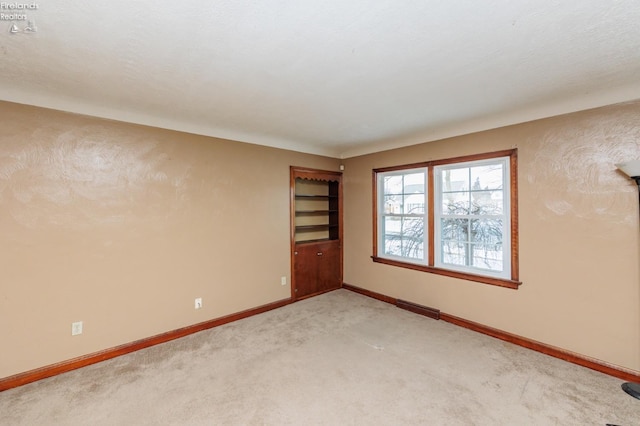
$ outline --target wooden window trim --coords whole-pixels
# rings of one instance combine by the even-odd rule
[[[373,253],[371,257],[374,262],[430,273],[513,289],[517,289],[522,283],[519,279],[518,199],[517,188],[517,149],[499,151],[417,163],[373,169],[372,173],[373,225]],[[510,217],[511,251],[510,255],[511,267],[511,279],[488,276],[435,267],[435,258],[434,235],[435,224],[434,220],[435,198],[434,167],[439,165],[468,162],[494,158],[509,157],[510,175]],[[428,215],[428,265],[424,265],[384,258],[378,256],[378,200],[377,175],[381,173],[426,167],[428,171]]]

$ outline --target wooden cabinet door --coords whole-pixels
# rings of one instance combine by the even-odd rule
[[[295,246],[294,259],[295,264],[294,267],[295,274],[294,278],[295,290],[295,297],[296,299],[308,296],[316,293],[317,291],[317,252],[315,244],[300,244]]]
[[[295,268],[295,293],[296,299],[302,298],[341,287],[341,263],[340,246],[338,241],[324,241],[314,243],[300,244],[296,245],[294,256]]]
[[[340,265],[341,259],[339,241],[329,241],[318,244],[316,256],[318,257],[317,267],[318,283],[318,291],[321,292],[335,289],[341,287],[341,269]],[[319,257],[317,253],[321,253]]]

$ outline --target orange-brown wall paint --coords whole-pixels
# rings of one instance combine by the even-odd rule
[[[634,182],[617,170],[614,164],[621,161],[640,158],[640,102],[632,102],[483,132],[344,160],[345,247],[344,282],[366,289],[439,309],[449,314],[640,372],[640,242],[638,202],[638,190]],[[410,270],[372,262],[372,169],[518,147],[519,186],[520,289],[514,290]]]
[[[290,297],[290,285],[281,286],[281,275],[290,280],[289,165],[337,170],[340,162],[335,159],[87,117],[9,103],[0,104],[0,258],[0,378],[69,359]],[[84,321],[84,334],[71,337],[71,322]],[[203,297],[203,309],[194,310],[194,298]]]

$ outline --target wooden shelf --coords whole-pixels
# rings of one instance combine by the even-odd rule
[[[326,199],[335,199],[339,197],[336,195],[323,195],[303,194],[295,194],[296,199],[297,198],[307,198]]]
[[[301,245],[317,243],[323,242],[336,241],[329,238],[320,238],[316,239],[306,240],[295,241],[295,245],[297,246]]]
[[[324,171],[291,166],[290,171],[291,193],[292,280],[293,296],[296,300],[339,288],[342,284],[342,173],[336,172]]]
[[[294,198],[294,237],[295,241],[335,240],[340,238],[340,196],[339,185],[340,179],[336,177],[336,181],[322,180],[306,180],[296,176],[294,180],[293,194]]]
[[[336,213],[339,211],[337,210],[296,210],[295,213],[298,214],[321,214]]]
[[[339,225],[327,224],[319,224],[315,225],[306,225],[296,226],[295,228],[297,232],[313,231],[324,230],[337,227]]]

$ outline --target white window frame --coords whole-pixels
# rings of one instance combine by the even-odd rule
[[[377,246],[380,251],[379,257],[417,264],[428,265],[429,254],[428,215],[428,167],[420,167],[395,171],[378,173],[377,176],[378,203],[377,207],[378,227],[377,238],[378,236]],[[398,176],[403,176],[417,173],[424,173],[424,200],[423,198],[424,211],[422,214],[398,213],[389,213],[385,212],[385,202],[384,181],[385,177]],[[386,245],[385,222],[387,217],[408,218],[421,218],[423,221],[423,259],[402,256],[386,253],[385,249]],[[401,194],[391,194],[395,196]]]
[[[438,268],[447,269],[475,274],[507,279],[511,277],[511,246],[510,183],[510,157],[498,157],[490,159],[451,163],[434,167],[434,253],[434,266]],[[499,271],[476,267],[472,265],[458,265],[443,262],[442,241],[442,218],[462,218],[470,220],[489,217],[502,219],[502,260],[503,269]],[[503,194],[502,205],[502,214],[486,215],[475,215],[471,214],[459,215],[447,215],[442,213],[443,200],[442,173],[448,170],[464,168],[469,168],[489,165],[500,165],[502,169],[502,189]],[[475,191],[471,188],[465,188],[470,194]]]

